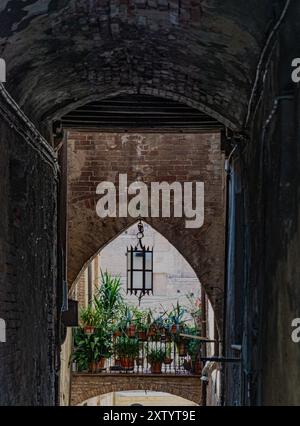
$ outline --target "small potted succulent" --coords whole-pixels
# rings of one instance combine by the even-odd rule
[[[165,360],[165,352],[161,349],[151,349],[148,353],[147,357],[149,364],[150,362],[151,372],[153,374],[160,374],[161,372],[162,364]]]

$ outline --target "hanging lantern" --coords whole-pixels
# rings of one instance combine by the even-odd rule
[[[127,248],[127,293],[133,294],[139,297],[139,301],[144,295],[148,295],[153,292],[153,250],[148,247],[147,248],[142,244],[142,240],[144,236],[144,228],[141,219],[138,224],[138,231],[137,235],[138,243],[135,247],[132,246]]]

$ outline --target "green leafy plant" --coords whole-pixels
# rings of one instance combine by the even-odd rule
[[[138,339],[132,338],[130,338],[126,336],[122,336],[118,338],[117,339],[114,345],[114,349],[116,353],[119,358],[129,358],[133,359],[139,356],[139,343]]]
[[[165,359],[165,352],[161,349],[152,349],[148,352],[147,357],[148,361],[150,364],[157,363],[162,363]]]
[[[95,309],[93,305],[89,305],[85,308],[81,308],[80,315],[80,319],[83,326],[98,327],[101,321],[101,317],[100,313],[98,309]]]
[[[107,323],[114,322],[118,320],[121,310],[124,304],[121,285],[120,277],[113,277],[107,271],[103,273],[101,270],[101,282],[96,295],[94,298],[94,304],[96,308],[101,314],[102,320]]]
[[[200,346],[201,348],[200,342],[194,339],[191,339],[188,344],[187,347],[187,352],[194,363],[196,359],[199,355],[200,353]]]
[[[74,338],[74,350],[72,355],[71,360],[76,362],[78,367],[79,371],[82,371],[88,369],[90,363],[97,362],[102,358],[108,358],[111,354],[110,348],[111,344],[110,341],[110,337],[104,332],[98,330],[96,334],[88,335],[84,333],[83,329],[79,329],[75,331]]]

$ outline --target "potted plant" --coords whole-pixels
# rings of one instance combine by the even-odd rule
[[[120,277],[114,277],[106,271],[104,274],[101,270],[101,280],[100,285],[94,298],[94,304],[98,311],[100,312],[104,322],[109,324],[118,321],[120,313],[124,305],[124,302],[122,294],[121,282]]]
[[[89,335],[95,333],[95,328],[99,325],[100,319],[100,315],[98,310],[94,308],[90,303],[86,308],[82,308],[80,312],[80,317],[84,332]]]
[[[148,337],[148,329],[146,324],[140,323],[138,327],[138,339],[141,341],[147,341]]]
[[[89,359],[88,352],[88,339],[87,341],[88,336],[84,333],[83,329],[79,328],[81,329],[76,329],[74,332],[74,350],[70,358],[70,362],[75,362],[76,364],[76,368],[79,372],[88,370]]]
[[[177,334],[182,330],[185,321],[183,319],[184,315],[186,312],[185,308],[183,308],[177,301],[177,305],[173,307],[172,311],[170,312],[168,316],[169,330],[171,334]]]
[[[151,349],[148,354],[147,357],[149,364],[150,362],[151,372],[153,374],[159,374],[161,373],[162,363],[164,362],[165,358],[165,352],[161,349]]]
[[[136,309],[135,312],[135,320],[137,336],[140,341],[147,341],[148,335],[148,331],[149,327],[147,323],[147,312]]]
[[[136,359],[139,355],[139,344],[138,339],[127,337],[129,336],[121,336],[123,337],[119,337],[115,343],[115,352],[119,360],[120,360],[120,364],[123,368],[127,369],[135,367],[134,366],[134,359]]]
[[[76,361],[80,371],[88,369],[89,372],[94,373],[98,372],[100,368],[104,368],[105,357],[109,356],[107,350],[106,346],[103,342],[100,336],[95,335],[97,334],[88,335],[81,329],[75,337],[74,342],[75,345],[73,354],[72,359]]]
[[[134,320],[134,315],[133,310],[130,306],[126,305],[124,306],[123,315],[123,320],[122,318],[123,327],[127,336],[133,338],[135,337],[136,333],[136,326]]]

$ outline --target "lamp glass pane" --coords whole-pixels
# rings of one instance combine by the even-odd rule
[[[145,287],[147,290],[151,290],[152,288],[152,272],[146,272],[145,275]]]
[[[135,290],[142,289],[143,287],[143,272],[141,271],[133,271],[133,282],[132,289]]]
[[[137,269],[142,270],[143,268],[143,252],[139,251],[140,252],[133,252],[133,269]]]
[[[152,252],[146,252],[145,255],[145,266],[147,270],[152,270]]]

